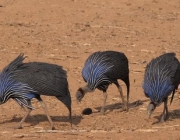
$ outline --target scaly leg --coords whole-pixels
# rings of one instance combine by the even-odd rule
[[[103,91],[104,101],[103,99],[103,104],[101,110],[101,114],[103,114],[104,116],[105,112],[104,108],[105,110],[105,108],[107,96],[107,92],[105,91]]]
[[[165,100],[164,103],[164,107],[163,112],[161,117],[160,122],[164,122],[168,117],[168,111],[167,104],[167,100]]]
[[[167,104],[166,105],[166,114],[165,119],[166,121],[169,117],[169,114]]]
[[[39,97],[37,98],[41,104],[43,109],[44,109],[45,112],[49,122],[51,126],[51,130],[54,130],[55,129],[52,121],[50,116],[46,105],[43,100]]]
[[[128,106],[125,101],[124,98],[121,86],[119,84],[117,80],[116,82],[114,82],[118,89],[119,90],[122,101],[123,107],[123,111],[127,110],[128,108],[127,109]]]
[[[27,111],[25,115],[20,122],[17,127],[18,129],[22,129],[22,124],[26,119],[32,110],[33,109],[27,108]]]

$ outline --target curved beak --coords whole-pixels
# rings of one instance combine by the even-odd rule
[[[151,117],[152,111],[150,110],[148,110],[148,119]]]
[[[147,109],[148,113],[148,117],[150,118],[153,111],[155,110],[156,106],[153,102],[150,102]]]

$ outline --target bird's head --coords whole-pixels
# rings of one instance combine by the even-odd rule
[[[85,94],[85,92],[81,89],[83,88],[79,88],[76,93],[76,100],[80,102],[84,96]]]
[[[152,113],[155,109],[156,108],[156,104],[154,102],[150,102],[147,108],[148,114],[149,119]]]

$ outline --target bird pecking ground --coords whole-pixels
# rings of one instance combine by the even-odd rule
[[[180,60],[180,34],[179,30],[180,14],[180,1],[176,0],[152,0],[148,1],[142,0],[97,0],[86,0],[82,1],[78,0],[42,0],[33,0],[29,1],[19,0],[0,0],[0,63],[1,69],[14,59],[20,53],[25,53],[27,57],[25,62],[36,61],[40,61],[62,65],[68,74],[68,79],[72,100],[72,107],[73,125],[71,129],[68,118],[68,111],[63,104],[53,97],[42,96],[48,107],[51,116],[57,130],[52,131],[48,130],[50,126],[44,113],[38,101],[33,100],[33,106],[37,109],[32,111],[26,122],[23,125],[23,129],[18,130],[14,128],[21,119],[25,113],[12,99],[0,106],[0,139],[52,139],[67,140],[72,139],[76,140],[87,139],[104,139],[111,140],[122,139],[120,140],[143,139],[163,139],[179,140],[180,136],[179,132],[180,128],[180,95],[177,91],[172,105],[168,105],[170,113],[169,120],[161,124],[156,123],[162,112],[163,104],[156,109],[150,119],[148,119],[146,108],[149,101],[145,97],[141,86],[145,67],[151,59],[165,52],[175,52],[178,59]],[[88,93],[83,99],[81,103],[77,103],[75,97],[76,90],[81,86],[85,84],[81,76],[81,71],[86,58],[95,51],[102,51],[104,50],[114,50],[124,52],[129,59],[130,77],[131,86],[130,95],[130,102],[131,106],[129,112],[118,112],[121,107],[121,99],[118,91],[115,85],[111,85],[108,89],[108,94],[106,110],[104,117],[97,112],[101,107],[103,100],[103,93],[97,90],[92,93]],[[88,107],[92,108],[94,113],[85,117],[81,115],[82,110]],[[120,81],[125,97],[126,95],[126,88],[124,83]],[[131,103],[138,101],[142,100],[135,108]]]

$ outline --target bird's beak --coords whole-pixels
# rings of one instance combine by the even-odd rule
[[[150,118],[152,113],[152,111],[150,110],[148,110],[148,118]]]
[[[79,97],[76,101],[78,104],[81,103],[81,99]]]

